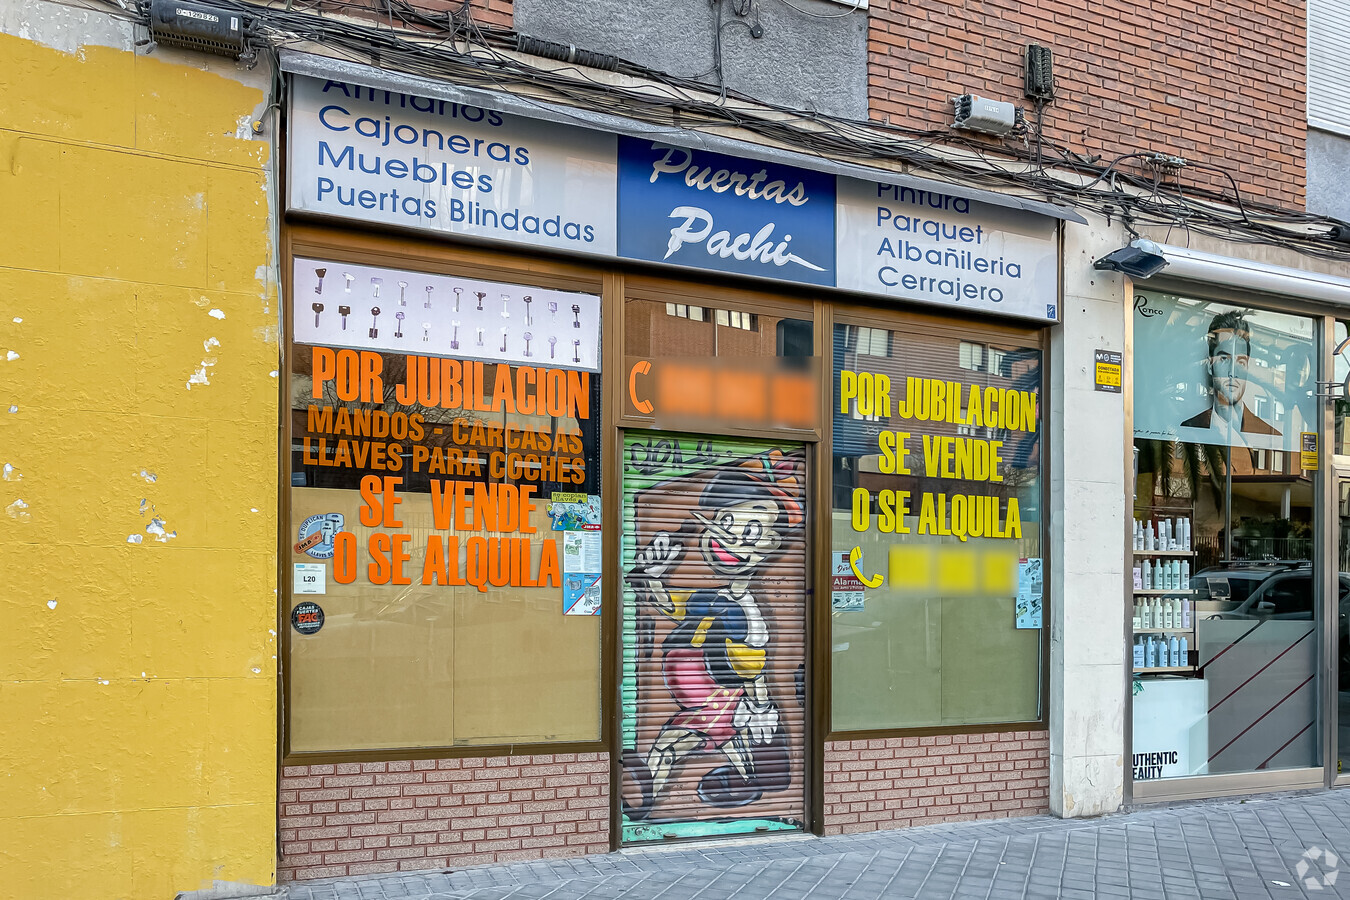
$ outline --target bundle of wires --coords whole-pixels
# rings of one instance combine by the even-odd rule
[[[1124,153],[1106,163],[1044,137],[1036,124],[1034,148],[1024,123],[1011,141],[989,142],[944,129],[921,130],[871,121],[860,121],[758,101],[728,89],[717,70],[718,85],[696,76],[669,75],[625,60],[579,51],[572,58],[591,63],[546,65],[517,53],[522,40],[513,30],[476,23],[469,2],[447,13],[420,9],[403,0],[279,0],[279,5],[258,5],[237,0],[212,0],[214,5],[239,12],[251,21],[251,45],[260,53],[320,47],[335,56],[411,74],[624,117],[657,126],[748,135],[803,154],[859,164],[882,162],[944,182],[1018,193],[1124,220],[1126,227],[1159,226],[1216,235],[1232,241],[1277,245],[1329,260],[1350,261],[1350,246],[1338,239],[1350,226],[1331,218],[1244,199],[1232,172],[1217,164],[1191,162],[1181,168],[1141,165],[1158,155],[1150,151]],[[92,0],[115,8],[128,18],[145,21],[144,0]],[[1214,173],[1219,179],[1183,185],[1183,172]],[[605,68],[627,78],[596,77]]]

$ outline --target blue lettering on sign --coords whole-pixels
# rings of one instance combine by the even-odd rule
[[[619,140],[618,217],[618,254],[623,257],[822,285],[835,284],[835,181],[832,175],[621,136]]]

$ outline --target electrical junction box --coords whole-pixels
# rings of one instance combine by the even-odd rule
[[[239,58],[245,52],[245,19],[239,12],[194,2],[173,2],[169,0],[150,0],[150,36],[157,43]]]
[[[955,117],[953,127],[960,129],[998,135],[1008,134],[1016,124],[1016,107],[1011,103],[986,99],[973,94],[966,94],[951,99],[954,105]]]

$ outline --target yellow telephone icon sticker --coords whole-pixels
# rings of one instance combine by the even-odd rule
[[[862,557],[862,551],[860,546],[856,546],[850,551],[849,558],[850,566],[856,578],[869,588],[875,588],[881,586],[884,580],[884,576],[880,573],[870,578],[864,575],[860,570],[858,565]]]

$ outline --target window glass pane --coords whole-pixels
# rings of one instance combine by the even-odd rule
[[[972,374],[972,363],[984,346],[907,328],[874,331],[841,324],[835,327],[832,547],[832,728],[836,731],[1033,721],[1040,715],[1041,627],[1043,621],[1042,526],[1040,511],[1040,351],[1017,340],[997,345],[1008,363],[1003,374]],[[886,335],[884,349],[868,333]]]
[[[1136,292],[1134,369],[1136,478],[1135,484],[1133,758],[1135,781],[1318,765],[1316,605],[1318,576],[1312,564],[1315,512],[1314,471],[1301,468],[1300,435],[1317,429],[1315,320],[1206,300],[1149,292]]]
[[[675,358],[698,357],[747,357],[812,356],[812,321],[808,318],[782,317],[735,309],[660,302],[631,298],[625,301],[624,350],[626,356]]]
[[[296,752],[594,740],[600,737],[600,624],[598,615],[563,615],[569,595],[560,529],[599,524],[601,395],[598,363],[599,298],[592,295],[297,259],[295,289],[325,309],[297,311],[292,327],[291,558],[297,567],[289,601],[308,629],[322,615],[318,630],[291,629],[288,667],[288,736]],[[578,613],[590,602],[583,587],[570,593]],[[353,274],[351,296],[337,273]]]
[[[624,370],[629,376],[628,389],[620,393],[625,415],[643,418],[661,430],[698,432],[758,429],[814,430],[819,427],[819,391],[823,378],[815,352],[813,320],[718,306],[684,306],[629,297],[625,302],[624,337]],[[690,310],[688,316],[669,313],[671,307]]]

